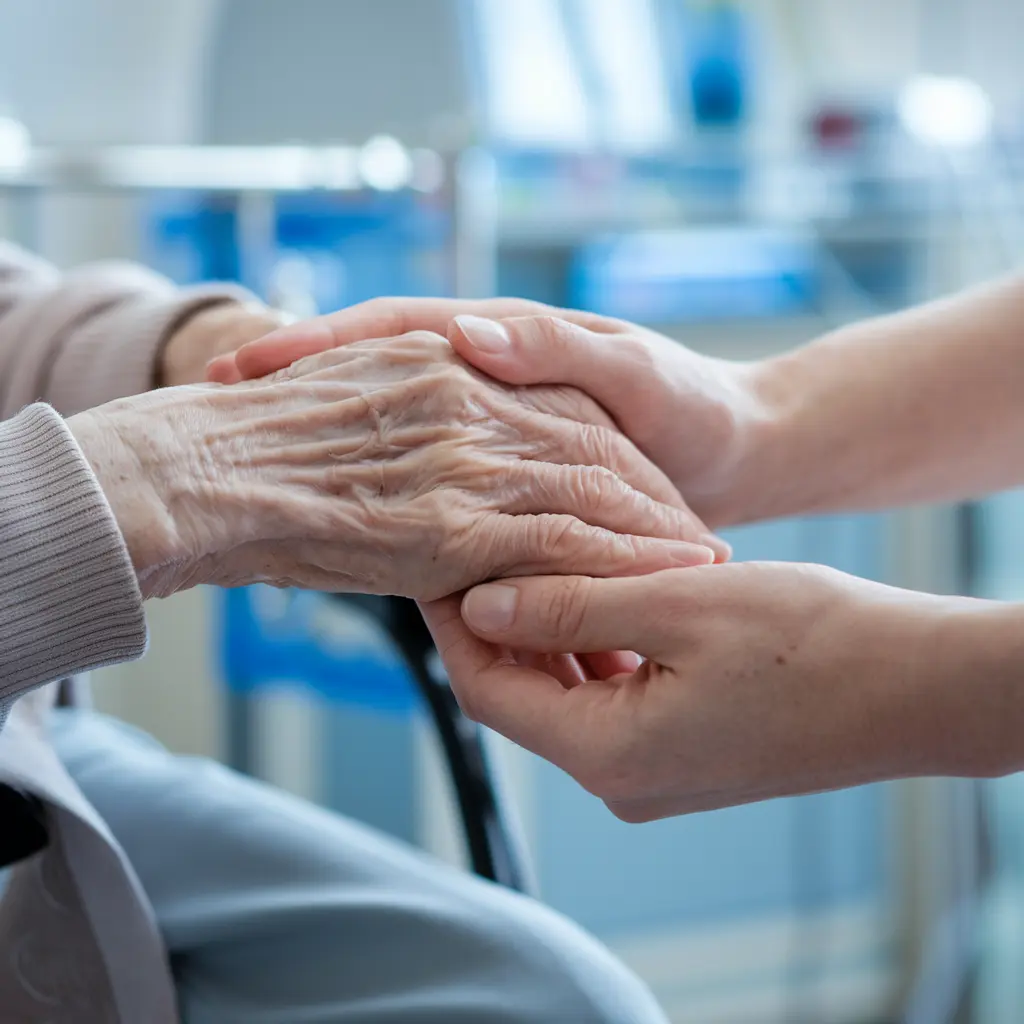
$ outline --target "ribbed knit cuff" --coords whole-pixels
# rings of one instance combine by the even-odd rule
[[[87,462],[63,420],[48,405],[31,405],[15,418],[0,423],[0,705],[37,685],[80,671],[140,657],[146,650],[147,636],[140,590],[123,540],[109,506]]]

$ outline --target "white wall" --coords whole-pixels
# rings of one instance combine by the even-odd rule
[[[881,98],[891,94],[914,73],[967,75],[982,84],[995,101],[997,116],[1010,123],[1024,111],[1024,75],[1019,54],[1024,22],[1024,4],[1017,0],[746,0],[746,5],[763,34],[766,50],[756,62],[756,104],[761,116],[762,131],[771,142],[790,137],[802,111],[818,96]]]
[[[207,140],[230,143],[363,141],[375,133],[390,133],[411,144],[441,146],[466,125],[469,111],[458,11],[462,0],[225,0],[216,40],[216,55],[204,128]]]
[[[208,43],[218,10],[217,0],[0,0],[0,111],[23,120],[38,143],[72,145],[119,142],[176,142],[194,139],[202,108]],[[39,210],[31,236],[23,239],[63,266],[99,256],[130,255],[134,248],[134,220],[131,204],[120,201],[78,198],[47,201]]]
[[[197,118],[203,83],[200,71],[217,5],[214,0],[0,0],[0,106],[24,120],[40,141],[65,143],[178,141],[191,138]]]

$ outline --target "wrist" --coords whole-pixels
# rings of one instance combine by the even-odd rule
[[[781,484],[777,453],[784,449],[784,406],[774,392],[775,368],[771,361],[728,364],[728,393],[720,403],[722,421],[718,433],[722,440],[718,446],[711,467],[704,473],[697,489],[686,487],[684,493],[692,507],[711,528],[716,529],[773,517],[785,513],[775,510],[781,507],[784,489]]]
[[[247,304],[234,301],[221,301],[199,308],[174,327],[162,349],[158,361],[156,376],[157,387],[174,386],[205,382],[207,364],[218,355],[236,350],[245,344],[281,327],[288,320],[284,314],[255,303]]]
[[[864,583],[872,595],[860,604],[854,623],[844,631],[847,660],[859,668],[855,675],[863,704],[863,748],[859,756],[876,767],[870,777],[878,780],[911,777],[993,777],[1017,770],[1024,764],[1024,738],[1020,724],[1024,718],[1024,608],[967,598],[927,595]]]
[[[942,733],[937,754],[938,774],[975,777],[998,777],[1024,768],[1024,615],[1024,605],[969,599],[950,600],[934,629],[932,661],[941,718]]]
[[[178,587],[169,581],[189,559],[160,483],[164,475],[166,458],[161,451],[165,431],[147,429],[146,416],[139,416],[140,406],[150,400],[143,396],[117,402],[70,417],[67,424],[97,479],[120,530],[144,598],[166,596]]]
[[[740,397],[735,401],[736,423],[730,458],[710,526],[732,525],[830,510],[843,503],[847,491],[858,486],[858,480],[870,467],[864,465],[864,452],[855,460],[845,459],[842,481],[835,471],[848,439],[844,435],[835,402],[822,404],[816,388],[815,367],[807,355],[809,347],[735,367],[735,385]]]

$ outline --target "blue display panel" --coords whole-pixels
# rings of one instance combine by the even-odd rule
[[[438,199],[408,192],[357,194],[289,194],[266,200],[268,222],[255,239],[245,221],[244,201],[217,195],[170,195],[152,201],[144,246],[147,261],[181,284],[220,279],[238,281],[272,301],[280,300],[280,291],[302,290],[310,311],[327,312],[384,294],[407,295],[443,295],[450,290],[450,269],[446,251],[451,227],[449,214]]]
[[[808,236],[792,230],[751,227],[644,232],[597,239],[578,248],[572,270],[570,305],[634,322],[683,324],[713,320],[794,315],[813,311],[821,302],[820,257],[818,244]]]

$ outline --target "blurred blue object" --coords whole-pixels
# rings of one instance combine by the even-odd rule
[[[417,839],[415,717],[420,699],[403,658],[383,626],[372,614],[323,594],[257,586],[221,592],[220,650],[222,674],[226,687],[227,756],[231,765],[289,789],[295,785],[291,769],[298,765],[301,794],[411,843]],[[279,703],[283,692],[298,698],[290,706],[303,708],[309,724],[301,739],[280,730]],[[260,721],[276,723],[272,730],[261,726]],[[281,774],[281,764],[292,766]]]
[[[177,283],[188,284],[214,280],[240,280],[242,276],[237,241],[237,220],[235,203],[227,198],[193,193],[173,194],[159,194],[150,201],[143,243],[145,262],[160,270]]]
[[[385,630],[373,616],[325,595],[260,585],[224,591],[221,654],[224,679],[230,691],[252,693],[271,686],[290,685],[315,693],[330,701],[408,715],[419,705],[404,661]]]
[[[577,253],[572,273],[570,304],[610,316],[647,323],[677,323],[727,318],[766,317],[800,313],[816,306],[821,288],[818,244],[812,239],[795,233],[764,228],[725,228],[636,233],[603,239],[582,246]]]
[[[1024,535],[1020,528],[1024,507],[1024,490],[1017,489],[989,497],[976,505],[976,521],[977,527],[973,590],[979,596],[994,600],[1017,601],[1024,599]]]
[[[393,195],[362,195],[355,199],[311,195],[283,196],[277,200],[277,240],[278,248],[335,264],[334,291],[330,291],[331,282],[328,277],[316,299],[320,310],[335,309],[384,294],[431,295],[448,291],[444,249],[448,239],[449,221],[445,210],[407,192]]]
[[[304,264],[310,309],[328,311],[384,294],[427,295],[449,291],[449,269],[445,253],[450,230],[450,216],[438,201],[408,192],[388,193],[361,192],[347,195],[320,193],[288,194],[269,199],[265,238],[245,233],[240,204],[233,198],[215,195],[167,195],[152,201],[145,244],[146,261],[181,284],[210,280],[237,280],[272,302],[280,264]]]
[[[747,29],[744,13],[737,4],[716,0],[716,2],[688,3],[682,14],[682,30],[687,59],[688,86],[693,122],[698,128],[736,128],[743,122],[747,105],[746,67],[748,58]]]

